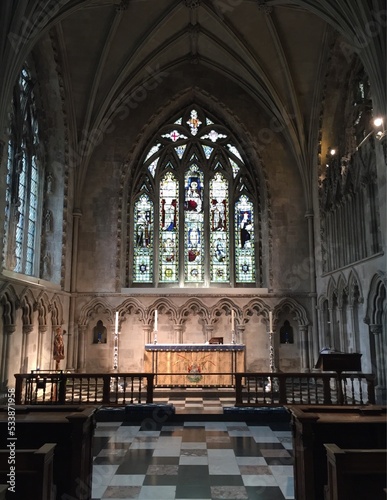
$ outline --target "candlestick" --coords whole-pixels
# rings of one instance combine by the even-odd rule
[[[115,318],[115,333],[117,336],[118,332],[118,315],[119,315],[118,311],[116,311]]]
[[[273,326],[272,311],[269,311],[269,331],[272,332],[273,332]]]
[[[155,331],[159,330],[158,329],[158,311],[156,308],[155,313],[154,328]]]

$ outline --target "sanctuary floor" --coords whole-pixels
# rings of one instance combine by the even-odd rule
[[[233,402],[225,398],[156,398],[156,402],[175,404],[176,414],[185,414],[183,421],[136,425],[126,422],[98,422],[95,434],[92,500],[109,499],[126,499],[177,500],[190,499],[213,500],[275,500],[294,499],[292,442],[289,424],[280,422],[255,425],[250,422],[222,421],[221,414],[218,419],[213,415],[223,413],[223,406],[232,406]],[[194,417],[200,413],[200,421]],[[206,422],[205,414],[211,417]]]

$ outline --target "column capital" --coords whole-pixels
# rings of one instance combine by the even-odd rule
[[[22,328],[23,335],[24,334],[26,335],[32,332],[33,330],[33,325],[31,324],[24,324]]]
[[[376,335],[382,333],[382,325],[376,324],[369,325],[370,331],[370,332]]]
[[[4,332],[9,335],[13,334],[14,333],[16,329],[16,325],[14,324],[4,325]]]

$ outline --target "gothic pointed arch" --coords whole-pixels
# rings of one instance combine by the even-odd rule
[[[293,315],[294,320],[297,321],[299,326],[306,326],[310,324],[305,308],[295,300],[291,298],[287,298],[281,300],[274,310],[274,321],[278,318],[280,314],[287,313]]]
[[[123,322],[127,314],[135,314],[139,316],[141,322],[146,323],[147,316],[146,309],[137,299],[132,297],[124,301],[119,307],[119,315],[123,317]]]
[[[371,281],[369,295],[368,293],[367,308],[365,322],[371,325],[383,325],[387,316],[387,307],[386,292],[387,284],[386,273],[381,272],[374,275]]]
[[[248,134],[237,120],[231,120],[227,110],[209,96],[197,89],[188,89],[154,116],[148,130],[142,130],[143,137],[135,147],[130,159],[125,163],[124,182],[122,197],[128,201],[126,214],[125,281],[126,287],[187,286],[266,286],[269,274],[268,258],[262,254],[262,234],[268,235],[269,227],[268,221],[269,213],[266,180],[261,163]]]
[[[90,320],[94,318],[98,315],[101,314],[105,315],[111,320],[111,324],[113,324],[113,315],[111,306],[103,299],[99,298],[95,298],[91,300],[91,301],[84,305],[79,315],[78,322],[79,325],[83,326],[87,325]]]
[[[184,324],[189,317],[193,314],[198,315],[203,322],[208,324],[209,320],[209,312],[207,308],[202,301],[196,298],[192,298],[185,302],[179,309],[179,313],[181,324]]]

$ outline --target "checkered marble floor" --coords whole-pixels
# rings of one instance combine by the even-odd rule
[[[235,405],[235,395],[216,398],[204,397],[177,397],[173,395],[168,397],[154,397],[154,403],[173,404],[177,413],[180,414],[201,413],[206,414],[223,414],[223,407],[231,407]]]
[[[187,421],[180,423],[160,423],[147,421],[142,426],[116,422],[99,422],[95,431],[92,499],[146,499],[161,500],[165,499],[238,500],[275,500],[294,499],[291,433],[287,424],[255,425],[239,422],[214,421],[190,421],[187,416]]]

